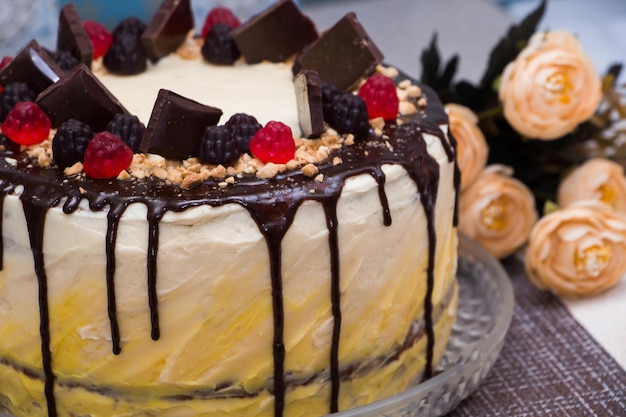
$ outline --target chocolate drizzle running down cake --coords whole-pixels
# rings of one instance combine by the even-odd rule
[[[272,166],[245,155],[246,167],[238,173],[235,167],[187,186],[171,177],[152,175],[97,179],[40,163],[37,157],[46,146],[20,147],[3,136],[0,158],[0,404],[16,416],[69,416],[220,415],[315,416],[355,407],[401,391],[411,384],[430,377],[444,349],[456,310],[456,203],[459,179],[453,138],[447,134],[447,117],[437,96],[425,86],[417,87],[421,94],[408,99],[417,108],[383,124],[374,124],[366,138],[338,135],[330,129],[318,138],[297,140],[298,144],[316,143],[324,156],[310,163],[286,164],[269,179],[248,170],[251,166]],[[228,70],[171,55],[162,57],[142,75],[122,77],[142,88],[160,89],[148,76],[159,71],[174,79],[189,68],[220,72]],[[132,112],[136,103],[126,103],[118,75],[93,70],[108,97],[114,96]],[[258,70],[286,73],[285,82],[291,83],[290,69],[283,63],[239,64],[251,68],[250,85],[258,84]],[[161,170],[176,164],[182,169],[203,169],[194,158],[175,163],[159,157],[135,155],[139,161],[157,161]],[[219,97],[200,90],[198,100],[220,108]],[[54,84],[41,94],[52,113],[56,102],[50,99]],[[415,87],[417,83],[397,78],[396,83]],[[295,107],[288,112],[297,124],[298,113]],[[313,174],[306,172],[304,165],[315,166]],[[167,8],[180,3],[166,0]],[[265,107],[276,100],[268,96]],[[247,85],[240,74],[237,83]]]

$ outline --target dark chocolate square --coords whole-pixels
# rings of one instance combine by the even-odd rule
[[[108,123],[116,113],[129,113],[123,106],[101,82],[97,79],[86,65],[80,64],[56,83],[44,91],[38,96],[36,101],[52,121],[53,126],[57,127],[63,122],[70,119],[77,119],[87,124],[96,132],[105,130]]]
[[[322,80],[335,85],[345,90],[355,87],[359,80],[372,74],[383,59],[383,54],[370,38],[356,17],[355,13],[348,13],[327,31],[298,57],[298,62],[302,69],[316,70]]]
[[[187,36],[194,26],[194,18],[190,3],[190,0],[164,0],[159,7],[151,21],[141,36],[141,41],[148,57],[152,62],[156,62],[163,57],[173,52],[183,43]]]
[[[243,57],[248,64],[258,63],[265,60],[272,62],[280,62],[284,61],[318,38],[318,33],[312,20],[302,13],[298,6],[290,0],[281,0],[247,22],[234,29],[231,33]]]
[[[182,160],[198,154],[203,133],[208,126],[217,124],[222,114],[220,109],[202,104],[162,88],[159,92],[153,108],[152,114],[139,149],[143,152],[158,154],[168,159],[177,160]]]
[[[299,124],[303,135],[308,138],[319,136],[325,129],[323,114],[322,93],[321,81],[317,72],[310,70],[303,70],[298,73],[294,79],[294,85],[298,109]]]
[[[16,82],[25,82],[34,93],[38,94],[60,79],[64,73],[62,69],[56,64],[52,58],[37,41],[31,40],[0,72],[0,84],[5,85]]]
[[[76,7],[73,3],[62,6],[59,18],[59,22],[57,42],[57,50],[70,52],[74,56],[82,63],[90,68],[92,62],[94,50],[90,39],[86,31],[83,26]]]

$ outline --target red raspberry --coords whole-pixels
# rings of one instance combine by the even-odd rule
[[[4,56],[0,61],[0,71],[6,67],[13,58],[10,56]],[[2,87],[4,86],[0,85],[0,93],[2,92],[4,88]]]
[[[249,144],[250,150],[255,157],[266,163],[271,162],[279,164],[285,163],[294,158],[296,149],[294,138],[290,127],[281,122],[274,121],[270,121],[254,135]]]
[[[385,120],[393,120],[397,118],[399,107],[399,101],[396,90],[396,87],[392,79],[379,73],[370,76],[358,91],[358,95],[362,97],[366,103],[369,119],[381,117]]]
[[[85,20],[82,24],[90,39],[93,46],[94,52],[93,58],[96,59],[106,54],[112,44],[113,38],[112,36],[103,25],[96,21],[90,20]]]
[[[201,35],[204,40],[214,24],[225,24],[231,28],[235,28],[239,26],[240,22],[230,8],[219,6],[214,8],[207,14],[202,30]]]
[[[1,70],[8,65],[8,64],[13,58],[10,56],[4,56],[0,61],[0,70]]]
[[[41,142],[49,136],[51,125],[51,121],[39,106],[30,101],[23,101],[17,103],[11,111],[7,115],[5,120],[2,124],[2,133],[14,142],[23,145],[33,145]]]
[[[133,153],[130,147],[123,142],[119,137],[109,132],[105,131],[96,134],[89,142],[85,151],[84,158],[84,171],[89,177],[96,178],[113,178],[129,166],[133,158]]]

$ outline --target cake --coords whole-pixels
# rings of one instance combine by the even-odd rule
[[[447,116],[433,91],[381,64],[381,57],[352,14],[341,19],[336,28],[313,40],[292,35],[285,49],[267,40],[273,51],[259,57],[258,40],[275,29],[264,27],[278,13],[285,13],[300,31],[310,22],[291,1],[283,1],[231,31],[242,56],[231,65],[207,63],[199,54],[203,39],[189,38],[189,1],[166,0],[141,36],[150,64],[134,75],[119,75],[107,67],[107,57],[93,59],[74,7],[63,8],[59,36],[78,61],[65,74],[50,54],[31,41],[0,73],[5,93],[14,81],[28,84],[53,125],[45,141],[28,146],[14,144],[4,123],[0,164],[1,257],[0,286],[0,408],[16,416],[319,416],[377,401],[430,377],[443,354],[457,310],[456,263],[457,256],[456,207],[459,180],[453,138],[447,134]],[[288,162],[265,162],[248,150],[228,165],[203,163],[185,151],[196,119],[222,125],[240,111],[255,116],[263,127],[277,120],[292,128],[296,151]],[[146,127],[130,164],[112,178],[94,178],[86,173],[88,161],[60,165],[51,148],[67,119],[80,119],[96,132],[106,129],[116,113],[136,114]],[[364,133],[339,132],[320,116],[330,91],[352,100],[358,87],[375,72],[394,76],[401,109],[393,120],[370,119]],[[346,31],[364,41],[351,61],[360,65],[357,73],[334,63],[326,72],[328,47],[342,47]]]

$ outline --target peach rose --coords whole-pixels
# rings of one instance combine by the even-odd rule
[[[446,112],[448,113],[450,130],[457,141],[457,159],[459,168],[461,172],[461,190],[466,189],[477,177],[482,171],[486,165],[488,153],[488,147],[484,136],[478,125],[478,118],[472,110],[464,106],[450,103],[445,106]]]
[[[520,133],[528,137],[546,140],[556,139],[570,132],[580,123],[590,118],[596,110],[602,97],[601,80],[590,59],[584,54],[578,41],[571,33],[562,31],[536,33],[530,38],[528,46],[522,50],[516,59],[507,65],[503,73],[499,89],[499,95],[507,121]]]
[[[492,165],[487,167],[479,177],[460,195],[459,214],[459,230],[479,243],[497,258],[503,258],[513,253],[521,247],[527,240],[529,233],[537,219],[534,197],[530,191],[523,183],[512,177],[512,169],[501,165]]]
[[[529,278],[538,288],[550,290],[564,296],[588,296],[604,291],[616,284],[626,271],[626,218],[600,202],[587,200],[578,202],[545,215],[535,226],[531,233],[525,257],[526,271]]]
[[[589,199],[606,203],[623,214],[626,214],[626,178],[624,175],[624,168],[616,162],[602,158],[595,158],[586,161],[567,175],[560,183],[557,192],[557,202],[560,207],[564,207],[576,201],[585,200]]]

